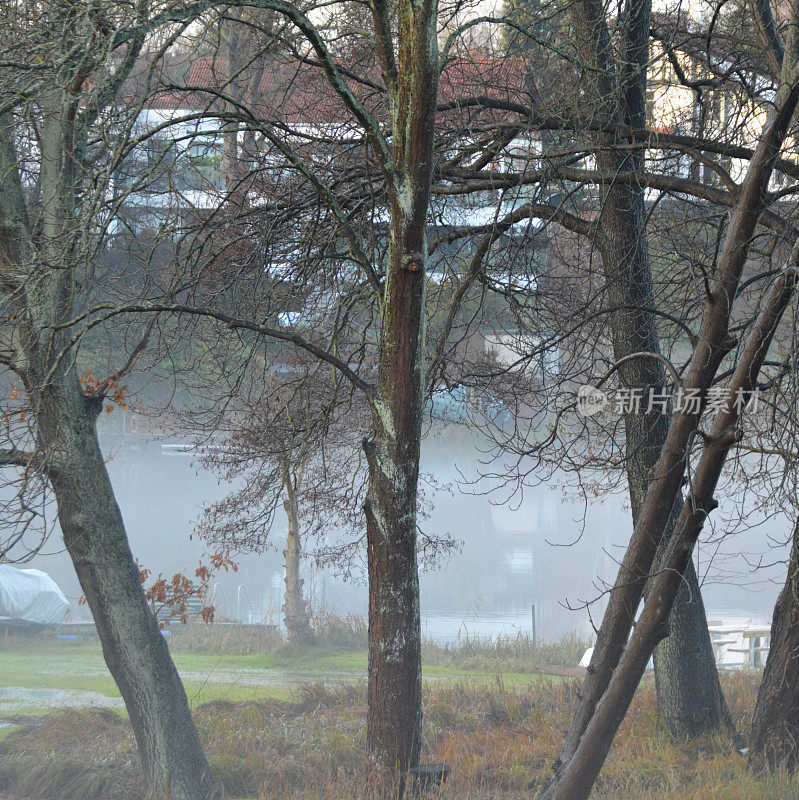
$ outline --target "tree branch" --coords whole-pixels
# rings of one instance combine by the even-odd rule
[[[68,322],[55,327],[58,329],[65,329],[73,326],[86,319],[93,313],[106,312],[88,322],[81,334],[109,319],[124,314],[184,314],[208,318],[222,323],[232,330],[248,330],[258,334],[290,343],[308,352],[339,370],[354,386],[362,391],[371,399],[374,395],[374,388],[356,373],[348,364],[326,349],[309,341],[295,332],[269,327],[249,320],[237,318],[224,312],[185,304],[131,304],[120,306],[101,305],[74,318]]]

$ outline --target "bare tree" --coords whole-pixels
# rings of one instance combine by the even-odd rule
[[[665,387],[666,375],[662,362],[655,358],[631,358],[635,353],[661,353],[647,241],[644,189],[631,182],[613,182],[601,188],[596,244],[604,264],[609,304],[617,309],[609,320],[615,361],[620,362],[619,381],[626,388],[647,387],[656,392]],[[697,576],[691,560],[670,617],[669,634],[657,647],[654,655],[659,718],[673,734],[694,736],[731,723],[719,682]],[[578,49],[585,63],[596,71],[585,87],[592,93],[591,117],[638,129],[647,127],[646,90],[650,54],[650,2],[630,0],[621,18],[617,62],[614,58],[609,27],[601,4],[588,2],[571,7]],[[648,413],[631,410],[625,417],[626,471],[634,525],[640,515],[649,479],[666,439],[668,418],[656,408]],[[603,174],[634,173],[643,166],[644,150],[624,150],[616,147],[616,135],[598,136],[596,162]],[[669,523],[670,529],[680,510],[677,503]],[[667,543],[672,533],[668,529],[662,540]]]
[[[270,363],[270,374],[237,389],[236,396],[226,402],[225,420],[213,419],[209,426],[215,446],[207,450],[203,461],[244,486],[206,510],[200,530],[210,540],[238,550],[261,550],[268,546],[275,510],[281,502],[288,521],[284,554],[285,586],[283,617],[289,641],[310,643],[314,638],[300,570],[304,555],[347,569],[347,559],[358,547],[359,536],[351,533],[358,530],[365,490],[365,473],[359,458],[363,431],[369,426],[362,397],[329,366],[295,350],[284,353]],[[194,431],[198,422],[195,416],[188,421]]]
[[[644,606],[628,642],[632,623],[683,477],[701,416],[699,412],[677,413],[672,419],[633,535],[610,598],[590,667],[566,742],[555,768],[553,778],[541,795],[548,798],[587,797],[655,644],[664,636],[668,615],[693,547],[704,521],[716,504],[713,493],[729,450],[738,438],[739,410],[731,403],[702,437],[702,452],[689,480],[689,496],[678,519],[659,572],[652,580]],[[730,315],[753,233],[764,208],[770,178],[793,118],[799,93],[796,69],[796,14],[793,9],[777,95],[741,186],[738,202],[729,221],[715,274],[710,279],[700,330],[682,387],[706,393],[725,356],[737,344],[729,333]],[[763,302],[762,312],[739,356],[728,385],[734,397],[737,391],[747,398],[752,391],[781,317],[792,298],[797,276],[795,250]]]
[[[20,388],[8,411],[17,410],[19,423],[10,430],[2,465],[43,479],[55,496],[62,536],[95,621],[105,659],[123,697],[135,733],[150,796],[200,800],[218,795],[191,718],[186,694],[153,614],[149,610],[97,438],[96,420],[147,342],[147,330],[132,349],[116,350],[117,367],[96,381],[81,382],[79,347],[84,330],[77,320],[87,299],[87,287],[107,234],[108,212],[106,206],[116,139],[109,123],[117,93],[143,50],[147,31],[139,24],[148,11],[146,4],[135,11],[108,4],[14,3],[3,8],[12,36],[4,43],[0,127],[0,245],[3,289],[2,364],[17,380]],[[120,36],[131,24],[135,32]]]

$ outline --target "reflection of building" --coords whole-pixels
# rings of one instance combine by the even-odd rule
[[[584,610],[569,611],[567,603],[575,606],[600,594],[595,588],[598,566],[604,579],[612,577],[614,564],[603,552],[612,550],[610,536],[620,546],[629,532],[618,520],[627,518],[617,497],[587,509],[579,502],[563,502],[563,495],[548,483],[526,488],[523,497],[509,497],[494,481],[485,478],[473,486],[464,485],[464,493],[441,491],[431,500],[431,515],[422,525],[431,533],[448,534],[462,542],[462,552],[422,575],[422,605],[429,635],[448,637],[467,631],[474,634],[532,632],[531,610],[536,605],[537,635],[549,640],[578,629],[587,635],[587,615]],[[440,484],[457,483],[462,472],[467,481],[481,470],[492,473],[499,465],[480,466],[476,444],[472,439],[457,446],[441,445],[441,436],[424,453],[422,470],[435,473]],[[585,536],[581,519],[585,511],[588,517],[587,528],[594,534]]]
[[[563,502],[563,476],[553,476],[549,482],[527,488],[521,502],[500,492],[487,493],[497,482],[485,478],[475,484],[459,483],[493,467],[481,464],[476,441],[449,430],[434,434],[424,443],[422,471],[436,475],[436,486],[426,488],[423,502],[430,514],[419,521],[426,534],[453,536],[463,547],[421,572],[422,612],[428,634],[444,637],[470,632],[484,634],[531,632],[531,606],[536,605],[538,634],[548,640],[574,630],[589,634],[587,611],[579,605],[600,596],[597,579],[612,579],[630,531],[630,516],[618,494],[585,503],[579,499]],[[233,487],[197,464],[191,453],[143,447],[116,452],[108,464],[135,557],[155,573],[191,572],[207,549],[203,541],[190,536],[203,504],[220,498]],[[232,610],[246,602],[238,597],[238,586],[244,584],[254,607],[280,608],[277,591],[282,590],[282,552],[286,521],[279,515],[270,534],[270,549],[261,554],[237,554],[238,572],[218,576]],[[340,612],[367,613],[367,592],[361,552],[347,579],[334,569],[318,570],[308,584],[330,609]],[[708,585],[704,594],[709,608],[749,608],[744,617],[770,613],[779,586],[761,581],[757,590],[740,580]],[[30,566],[47,571],[59,583],[77,613],[86,613],[86,606],[77,606],[81,594],[70,558],[55,545],[33,560]],[[769,551],[776,563],[773,575],[782,568],[772,546],[782,523],[777,519],[750,533],[746,555]],[[726,572],[744,575],[749,569],[739,540],[732,538]],[[726,621],[735,614],[709,611],[708,618]],[[590,609],[595,622],[602,614],[602,600]]]

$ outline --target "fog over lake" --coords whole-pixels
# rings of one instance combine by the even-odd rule
[[[436,480],[423,488],[427,516],[421,523],[426,534],[451,536],[459,545],[424,570],[421,577],[423,634],[443,641],[470,634],[530,632],[535,605],[537,635],[550,640],[575,630],[588,638],[592,627],[584,601],[600,598],[589,610],[597,624],[603,608],[599,581],[612,579],[632,525],[622,492],[584,499],[562,490],[569,477],[557,474],[502,503],[508,491],[489,493],[490,480],[472,481],[481,469],[481,452],[472,440],[447,432],[430,436],[424,441],[422,469]],[[109,468],[135,557],[155,574],[191,573],[209,546],[192,532],[204,504],[225,496],[231,485],[197,463],[196,455],[163,448],[158,440],[141,436],[134,447],[108,446]],[[738,615],[769,620],[784,574],[790,524],[778,515],[758,526],[729,535],[725,517],[736,517],[729,500],[718,510],[695,555],[709,618]],[[282,552],[286,521],[281,508],[276,515],[267,552],[235,554],[238,572],[218,575],[217,605],[222,613],[247,620],[279,622],[283,581]],[[306,587],[314,603],[336,612],[367,613],[365,567],[361,560],[346,578],[333,569],[305,564]],[[44,550],[27,565],[49,571],[73,602],[73,616],[89,617],[85,607],[76,607],[80,592],[74,571],[55,531]]]

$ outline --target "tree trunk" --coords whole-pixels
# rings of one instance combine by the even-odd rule
[[[695,569],[692,560],[687,564],[685,574],[670,614],[668,634],[656,647],[653,655],[658,717],[661,724],[674,736],[696,737],[716,729],[732,725],[730,713],[723,694],[713,653],[704,605]],[[627,460],[626,465],[633,523],[637,525],[646,494],[648,479],[666,439],[669,418],[657,411],[649,414],[628,414],[625,418]],[[627,386],[663,388],[665,381],[662,369],[653,371],[652,366],[658,362],[640,360],[628,363],[633,369],[622,378]],[[664,531],[655,562],[655,573],[660,566],[682,507],[682,498],[678,495]],[[630,352],[659,352],[658,339],[650,340],[651,351],[640,338],[646,328],[644,323],[637,329],[638,345],[614,348],[614,356],[618,359]],[[627,327],[628,332],[636,331],[635,327]]]
[[[751,742],[749,755],[750,763],[758,770],[793,770],[796,766],[799,749],[799,520],[795,526],[786,582],[776,602],[771,629],[771,644],[753,718]]]
[[[310,643],[315,640],[311,628],[307,609],[303,596],[303,582],[300,575],[301,553],[301,538],[297,502],[297,493],[301,479],[298,474],[290,474],[285,480],[286,498],[284,505],[288,521],[286,546],[283,552],[285,567],[285,592],[283,608],[284,620],[289,641],[297,643]]]
[[[696,736],[732,723],[719,681],[698,580],[691,562],[672,610],[668,636],[657,647],[654,654],[658,718],[673,735]],[[660,353],[658,330],[653,315],[644,310],[654,307],[643,219],[645,212],[642,194],[631,187],[615,186],[610,189],[601,218],[604,245],[602,249],[611,305],[629,308],[614,314],[612,325],[613,360],[618,361],[634,353]],[[651,473],[666,439],[669,418],[658,410],[648,413],[644,411],[625,414],[626,467],[633,522],[637,524]],[[628,361],[619,370],[621,384],[626,387],[663,391],[667,382],[660,362],[648,358]],[[679,499],[664,531],[660,553],[672,535],[680,507]],[[601,165],[616,174],[620,166]]]
[[[663,636],[665,623],[705,517],[712,508],[716,481],[737,422],[707,438],[698,469],[694,473],[693,500],[684,506],[669,546],[668,562],[656,576],[632,636],[633,624],[685,473],[687,454],[702,415],[698,411],[682,409],[671,416],[665,441],[647,486],[646,496],[612,590],[574,716],[551,777],[539,796],[548,800],[578,800],[588,796],[654,647]],[[707,392],[725,355],[737,344],[729,333],[730,313],[747,257],[749,244],[764,206],[769,181],[799,100],[799,76],[796,58],[797,38],[793,34],[783,62],[782,83],[747,169],[708,290],[700,328],[683,382],[686,391]],[[730,391],[753,384],[773,333],[772,323],[780,318],[794,290],[799,253],[795,247],[790,262],[775,285],[766,308],[730,382]],[[584,0],[584,9],[602,12],[591,0]],[[610,46],[604,27],[603,48]],[[742,363],[749,372],[740,374]]]
[[[371,398],[372,436],[363,444],[369,468],[369,489],[365,505],[369,578],[369,656],[367,736],[370,753],[383,778],[391,778],[400,796],[404,792],[406,771],[418,763],[421,741],[421,638],[417,552],[417,500],[421,433],[425,389],[427,221],[434,156],[433,151],[438,75],[437,3],[433,0],[400,0],[397,9],[396,58],[392,38],[389,4],[377,0],[372,5],[377,50],[391,105],[392,133],[390,163],[384,163],[390,198],[390,245],[382,298],[378,384]]]
[[[670,613],[667,634],[654,650],[654,669],[658,718],[662,725],[674,736],[696,737],[720,728],[732,728],[732,720],[720,683],[710,638],[705,610],[693,561],[689,560]],[[666,535],[670,538],[673,534],[674,526],[672,521]]]
[[[612,355],[617,362],[635,353],[661,353],[656,316],[647,238],[644,190],[639,185],[614,183],[603,192],[598,244],[603,263],[610,307],[616,308],[611,320]],[[671,613],[669,636],[654,650],[658,719],[674,735],[695,736],[731,723],[719,681],[698,580],[691,563]],[[616,121],[638,129],[646,126],[646,75],[648,56],[650,0],[636,0],[627,4],[623,59],[616,82],[610,76],[614,66],[609,54],[603,12],[589,2],[573,14],[583,56],[606,72],[594,102]],[[655,407],[655,411],[632,411],[625,415],[626,467],[633,522],[637,524],[649,477],[667,437],[668,418]],[[647,358],[628,361],[619,368],[620,382],[624,387],[662,391],[666,383],[663,365],[657,360]],[[609,145],[597,153],[597,165],[602,172],[613,175],[643,167],[643,150],[618,149],[611,136],[599,140]],[[672,512],[663,537],[664,544],[670,539],[679,506]]]
[[[240,8],[229,11],[231,18],[220,23],[220,55],[217,78],[220,82],[224,91],[236,100],[241,100],[239,88],[241,81],[240,69],[241,53],[243,45],[242,28],[239,22],[243,12]],[[237,122],[228,122],[223,126],[222,139],[222,172],[226,193],[231,194],[235,193],[241,179],[241,173],[239,155],[239,139],[240,127]],[[226,110],[233,110],[228,103],[225,103]]]
[[[40,448],[52,459],[51,478],[64,540],[97,627],[105,661],[124,699],[138,745],[149,796],[155,800],[206,800],[219,796],[191,718],[188,700],[164,639],[144,597],[137,566],[129,548],[125,529],[98,443],[95,426],[99,404],[83,396],[71,369],[59,383],[73,383],[66,392],[45,397],[39,423]]]
[[[403,792],[403,774],[417,763],[421,741],[421,637],[417,551],[417,502],[424,382],[426,228],[423,221],[409,220],[402,211],[394,213],[381,336],[380,370],[377,396],[373,401],[373,436],[363,444],[369,468],[369,490],[365,505],[369,578],[369,621],[368,744],[373,757],[381,768],[399,780],[399,792]]]

